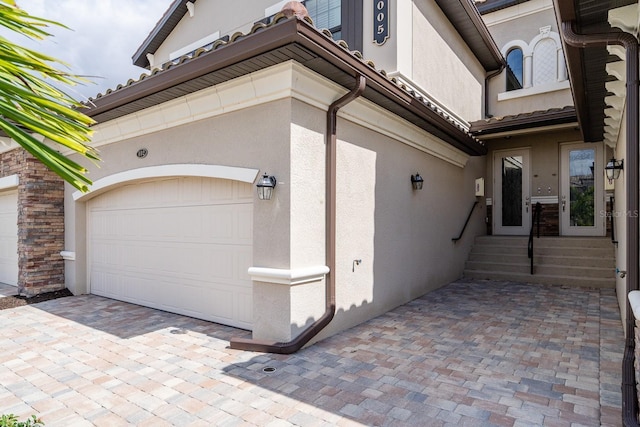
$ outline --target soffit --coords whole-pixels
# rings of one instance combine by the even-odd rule
[[[605,86],[607,79],[606,64],[619,58],[610,55],[605,46],[578,48],[569,46],[563,42],[564,49],[572,87],[574,100],[581,129],[585,142],[599,142],[604,139],[605,97],[609,94]],[[575,20],[575,30],[580,34],[590,34],[614,31],[608,23],[608,11],[612,9],[636,3],[638,0],[554,0],[554,5],[560,28],[562,22]]]
[[[481,63],[486,71],[492,71],[500,69],[504,66],[504,59],[482,19],[476,7],[471,0],[435,0],[438,5]]]
[[[387,77],[385,71],[377,71],[372,61],[365,61],[359,52],[350,52],[345,42],[335,42],[329,32],[319,32],[309,22],[281,17],[268,25],[256,24],[249,34],[235,36],[228,42],[221,40],[167,64],[161,69],[154,70],[151,75],[142,75],[138,81],[130,80],[127,84],[91,100],[85,113],[98,122],[105,122],[230,80],[286,61],[293,60],[348,89],[353,88],[357,74],[367,77],[367,85],[363,97],[407,120],[469,155],[486,154],[486,148],[465,129],[435,106],[395,80]]]

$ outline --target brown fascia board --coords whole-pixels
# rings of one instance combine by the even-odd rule
[[[435,111],[425,103],[397,85],[375,69],[373,65],[365,62],[307,23],[294,18],[278,22],[219,48],[157,73],[92,101],[93,105],[84,113],[94,117],[183,83],[190,81],[276,49],[294,44],[304,47],[316,55],[322,60],[327,62],[355,79],[358,74],[367,77],[367,88],[364,96],[370,98],[383,97],[391,102],[392,108],[387,108],[470,155],[482,155],[486,153],[486,147],[450,120]],[[324,75],[328,78],[335,80],[335,75]],[[313,64],[302,64],[312,69]],[[313,70],[321,73],[321,68]]]
[[[144,68],[150,68],[150,64],[146,57],[147,53],[154,53],[164,41],[168,35],[176,26],[187,12],[186,4],[189,0],[175,0],[174,1],[156,24],[145,40],[138,48],[132,57],[132,61],[134,65]],[[197,0],[190,0],[193,4]]]
[[[505,118],[501,120],[494,119],[477,121],[472,123],[470,131],[473,135],[480,138],[484,136],[498,133],[558,125],[576,123],[577,120],[575,108],[564,108],[559,109],[544,111],[528,114],[517,115]]]
[[[242,40],[230,43],[223,47],[165,70],[160,70],[126,87],[114,91],[106,95],[91,100],[88,110],[82,110],[86,115],[93,117],[143,98],[224,68],[261,53],[295,42],[295,33],[291,29],[295,24],[292,20],[272,27],[269,32],[270,38],[259,37],[262,33],[251,34]]]
[[[477,9],[472,0],[436,0],[436,2],[451,23],[480,62],[487,72],[495,71],[503,68],[506,64],[502,55],[480,14]],[[461,22],[458,17],[460,11],[466,17],[465,22]]]
[[[530,0],[488,0],[485,2],[476,4],[478,10],[482,15],[494,12],[503,9],[529,1]]]

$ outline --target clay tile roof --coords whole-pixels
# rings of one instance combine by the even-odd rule
[[[499,117],[493,117],[477,121],[471,123],[470,132],[474,135],[478,137],[485,135],[502,132],[534,128],[536,127],[556,125],[562,124],[577,123],[576,109],[572,106],[568,106],[561,108],[555,108]]]
[[[368,84],[364,97],[413,123],[470,155],[486,154],[486,148],[483,143],[471,135],[468,128],[456,120],[440,108],[394,78],[388,78],[385,70],[377,70],[373,61],[365,60],[360,52],[350,50],[346,42],[333,40],[331,31],[315,29],[310,18],[288,18],[279,12],[270,24],[258,23],[246,34],[238,33],[221,39],[166,63],[147,74],[143,74],[136,80],[131,79],[126,83],[90,99],[85,105],[89,108],[84,112],[99,122],[105,122],[232,79],[292,59],[347,88],[352,88],[355,74],[361,74],[368,78]]]

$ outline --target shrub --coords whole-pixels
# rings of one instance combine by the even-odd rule
[[[40,419],[33,415],[25,421],[18,421],[18,417],[13,414],[0,415],[0,427],[40,427],[45,425]]]

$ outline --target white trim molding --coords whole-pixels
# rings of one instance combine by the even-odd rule
[[[109,190],[124,183],[149,179],[165,177],[197,177],[218,178],[234,180],[250,183],[254,182],[258,174],[259,170],[255,169],[215,165],[197,164],[171,164],[134,169],[107,176],[96,181],[89,188],[89,192],[85,193],[77,191],[72,194],[75,201],[83,201],[89,199]]]
[[[558,204],[559,202],[558,196],[532,196],[531,199],[531,203],[534,204],[539,202],[540,203],[544,205],[545,204]]]
[[[529,96],[550,92],[562,90],[570,88],[570,84],[569,80],[564,80],[564,81],[548,83],[543,85],[534,86],[527,88],[519,89],[498,94],[498,101],[501,101]]]
[[[8,176],[1,178],[0,179],[0,190],[3,190],[17,187],[19,184],[19,176],[16,174]]]
[[[112,120],[96,125],[92,146],[98,147],[163,130],[278,100],[292,98],[326,111],[333,101],[347,92],[344,88],[317,74],[294,61],[288,61],[239,78]],[[461,168],[465,166],[470,156],[465,153],[406,120],[361,97],[339,111],[339,116],[396,140]]]
[[[258,267],[249,267],[248,273],[253,281],[281,284],[291,286],[322,280],[330,270],[328,266],[314,266],[310,267],[295,269],[281,269]]]
[[[629,303],[633,312],[634,316],[636,319],[640,319],[640,291],[634,290],[636,291],[633,291],[629,292],[628,297]]]
[[[60,254],[64,260],[75,261],[76,259],[76,252],[72,251],[61,251]]]

